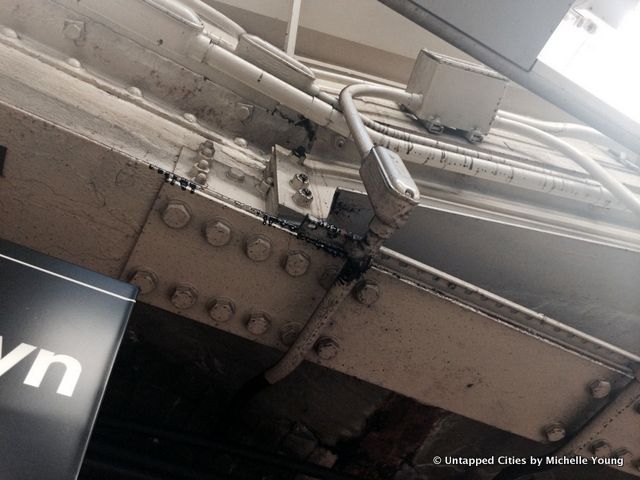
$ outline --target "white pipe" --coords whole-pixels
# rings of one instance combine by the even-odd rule
[[[340,103],[342,111],[351,132],[354,141],[363,159],[369,153],[374,146],[372,139],[354,102],[354,98],[365,96],[372,96],[392,100],[410,107],[420,103],[422,95],[410,93],[400,89],[380,85],[360,84],[346,86],[340,93]]]
[[[444,151],[441,149],[400,140],[369,130],[369,134],[373,143],[389,148],[408,161],[493,182],[512,185],[538,192],[549,192],[561,197],[589,203],[600,206],[619,208],[618,202],[608,191],[601,186],[577,179],[560,178],[549,173],[533,171],[511,165],[464,154]],[[209,66],[225,73],[235,80],[267,96],[304,116],[320,126],[324,126],[345,137],[350,137],[350,132],[344,116],[329,104],[319,99],[301,91],[217,45],[211,45],[203,61]],[[401,96],[400,101],[410,102],[409,98]],[[390,98],[397,101],[397,93],[393,93]],[[392,92],[401,91],[389,87]]]
[[[233,36],[237,39],[240,35],[244,34],[245,30],[235,22],[217,10],[200,0],[179,0],[185,5],[193,10],[198,15],[208,22],[213,24],[225,32]]]
[[[344,136],[349,136],[349,130],[342,114],[325,102],[294,87],[282,80],[217,45],[211,45],[204,59],[204,63],[228,75],[235,80],[266,95],[280,104],[287,106],[320,126],[325,126]]]
[[[595,160],[584,154],[571,145],[546,132],[526,124],[516,121],[497,116],[494,122],[494,127],[503,129],[518,133],[541,142],[549,146],[558,150],[574,161],[581,167],[588,172],[618,199],[623,204],[632,211],[640,216],[640,199],[623,184],[614,177]]]
[[[557,134],[562,137],[573,138],[608,147],[616,151],[626,150],[626,149],[600,132],[590,127],[578,124],[572,123],[555,122],[545,121],[522,115],[517,114],[502,110],[498,110],[497,115],[503,118],[523,123],[539,129],[545,132]]]

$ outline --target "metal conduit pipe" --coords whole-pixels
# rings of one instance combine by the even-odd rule
[[[365,132],[372,142],[385,147],[399,154],[407,161],[493,182],[512,185],[529,190],[546,193],[599,206],[620,208],[614,196],[600,185],[579,179],[560,178],[554,174],[526,169],[505,163],[496,163],[495,159],[489,160],[398,139],[372,130],[368,130],[362,126],[355,133],[362,137]],[[327,102],[299,90],[285,82],[219,46],[211,44],[203,62],[208,66],[223,72],[235,80],[266,95],[281,104],[292,109],[320,126],[324,126],[336,133],[346,137],[350,136],[350,131],[343,114]],[[383,86],[392,92],[393,101],[401,90]],[[403,101],[410,102],[410,96],[401,96]],[[359,87],[373,88],[373,85],[360,85]],[[360,142],[365,142],[366,146],[370,145],[364,137]]]
[[[218,27],[223,31],[237,38],[246,32],[241,26],[217,10],[200,0],[180,0],[183,4],[191,9],[199,16]]]
[[[570,181],[574,181],[594,186],[599,186],[599,184],[589,179],[581,179],[571,175],[558,172],[542,167],[539,167],[526,163],[526,159],[516,160],[463,147],[443,141],[397,129],[380,123],[361,113],[361,118],[369,130],[369,134],[379,140],[379,134],[412,144],[423,145],[448,152],[455,153],[488,161],[511,166],[522,169],[540,173],[551,176],[555,176],[564,178]],[[325,92],[321,92],[317,97],[337,108],[341,110],[338,99]],[[422,149],[418,148],[418,152],[422,153]],[[380,86],[382,84],[370,84]],[[413,159],[407,159],[413,163]]]
[[[526,116],[513,113],[508,111],[498,110],[497,115],[503,118],[523,123],[539,129],[545,132],[557,134],[562,137],[573,138],[608,147],[618,151],[623,148],[619,144],[600,132],[590,127],[573,123],[569,123],[545,121]]]
[[[349,136],[349,131],[343,116],[329,104],[292,86],[284,81],[217,45],[212,44],[209,49],[203,61],[206,65],[223,72],[235,80],[247,86],[256,90],[283,105],[294,110],[320,126],[325,126],[344,136]]]
[[[518,133],[555,148],[577,163],[581,167],[587,171],[624,205],[630,210],[640,216],[640,199],[623,184],[613,176],[596,161],[584,154],[574,147],[566,142],[554,136],[539,129],[520,122],[507,119],[503,117],[497,116],[494,122],[494,127],[503,129]]]

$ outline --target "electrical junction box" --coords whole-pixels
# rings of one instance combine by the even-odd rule
[[[413,112],[420,120],[424,121],[429,131],[433,133],[442,133],[445,127],[464,131],[468,140],[472,142],[480,142],[490,129],[505,92],[509,80],[494,71],[483,66],[445,56],[424,49],[419,53],[408,83],[407,92],[423,94],[423,102]]]

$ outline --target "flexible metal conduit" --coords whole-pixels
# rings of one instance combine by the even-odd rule
[[[518,133],[546,144],[558,150],[577,163],[577,164],[588,172],[617,198],[622,203],[633,212],[640,216],[640,199],[623,184],[614,177],[595,160],[584,154],[568,143],[550,134],[529,125],[516,121],[497,116],[494,122],[494,127],[503,129]]]

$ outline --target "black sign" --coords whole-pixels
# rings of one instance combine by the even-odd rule
[[[135,287],[0,240],[0,480],[71,480],[77,477],[98,409],[137,291]]]

